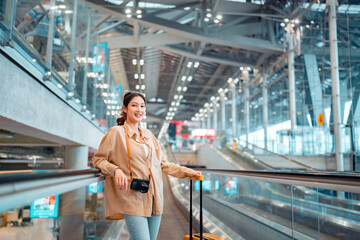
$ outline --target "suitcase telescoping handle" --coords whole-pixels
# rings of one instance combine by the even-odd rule
[[[193,183],[193,179],[195,179],[199,180],[200,184],[200,240],[203,240],[203,219],[202,214],[203,216],[202,207],[202,187],[203,175],[199,175],[201,176],[193,177],[189,177],[190,181],[190,240],[192,240],[192,215],[193,217],[192,210],[192,195]]]

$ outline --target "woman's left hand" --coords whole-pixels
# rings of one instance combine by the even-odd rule
[[[202,175],[203,174],[199,171],[194,171],[194,176],[196,176],[197,177]]]

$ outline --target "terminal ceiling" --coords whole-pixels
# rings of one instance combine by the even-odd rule
[[[157,1],[143,1],[136,3],[132,1],[117,1],[87,0],[89,6],[105,14],[98,22],[93,23],[100,35],[101,41],[107,41],[110,49],[110,65],[116,84],[120,84],[129,89],[136,90],[136,85],[146,84],[145,93],[149,101],[147,113],[152,117],[164,120],[175,95],[183,95],[173,119],[190,120],[198,110],[216,94],[218,89],[224,85],[229,77],[233,77],[238,72],[240,67],[250,67],[255,71],[259,71],[270,61],[283,53],[282,44],[283,29],[279,27],[278,23],[291,14],[290,9],[296,8],[296,4],[287,9],[283,5],[288,1],[253,1],[253,3],[242,1],[233,2],[227,1],[181,1],[177,0]],[[133,59],[144,59],[145,65],[133,64]],[[126,13],[127,9],[131,9],[133,15],[129,18]],[[141,18],[137,18],[136,10],[141,8]],[[186,87],[188,91],[178,91],[179,86]],[[218,23],[214,22],[217,15],[221,15]],[[141,80],[140,75],[145,74],[145,79]],[[191,82],[187,81],[189,76],[193,77]],[[186,75],[186,82],[181,80]],[[194,66],[198,61],[198,68]]]

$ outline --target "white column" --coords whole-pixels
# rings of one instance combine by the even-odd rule
[[[54,28],[58,26],[55,26],[55,20],[54,22],[55,16],[55,0],[51,0],[50,3],[51,9],[53,10],[49,11],[49,18],[50,16],[49,23],[48,35],[47,44],[46,56],[45,59],[46,63],[46,67],[51,71],[52,65],[52,60],[53,46],[54,32]],[[44,16],[45,18],[47,17],[45,16]]]
[[[267,75],[265,72],[263,75],[263,76],[262,97],[263,95],[263,109],[262,107],[263,119],[264,137],[264,148],[267,149],[268,149],[268,139],[267,135],[268,121],[268,92],[266,84],[267,80]]]
[[[248,143],[249,137],[248,138],[250,124],[250,120],[249,114],[250,116],[249,105],[249,89],[248,85],[249,81],[249,73],[247,70],[243,73],[245,74],[244,83],[244,106],[245,128],[246,143]]]
[[[232,81],[230,84],[232,96],[232,112],[231,110],[232,116],[232,131],[233,137],[237,137],[236,124],[237,126],[236,107],[236,88],[234,83]]]
[[[208,107],[207,110],[207,128],[210,129],[211,127],[211,116],[210,107]]]
[[[329,29],[330,47],[331,67],[332,89],[332,96],[333,112],[334,126],[335,144],[337,171],[344,171],[344,165],[342,149],[341,118],[340,92],[339,81],[339,71],[338,54],[337,33],[336,10],[336,0],[328,0],[329,10]]]
[[[288,69],[289,89],[289,101],[290,111],[291,129],[293,132],[296,127],[296,107],[295,100],[296,102],[295,83],[295,78],[294,59],[295,55],[294,50],[294,39],[293,35],[292,30],[288,30],[287,40],[288,44]]]
[[[221,131],[222,129],[225,133],[226,127],[226,122],[225,118],[226,110],[225,101],[224,99],[225,95],[224,93],[220,93],[220,99],[221,115]]]
[[[69,76],[69,80],[67,86],[70,91],[73,92],[75,87],[75,59],[76,43],[77,39],[76,37],[77,27],[78,7],[78,0],[74,0],[72,26],[72,30],[71,28],[72,33],[71,38],[71,55],[70,59]]]
[[[60,209],[61,222],[60,223],[60,239],[82,239],[83,237],[84,226],[83,219],[85,209],[86,193],[86,186],[63,194],[61,194]],[[65,158],[64,169],[86,169],[88,165],[88,147],[84,146],[65,146]]]
[[[90,43],[91,25],[91,18],[90,11],[88,8],[88,13],[87,30],[86,43],[85,56],[86,60],[84,70],[83,88],[82,93],[82,104],[85,105],[87,104],[87,95],[88,77],[88,71],[89,63],[88,63],[90,47]]]
[[[215,99],[213,102],[213,127],[216,131],[218,128],[218,121],[217,117],[218,119],[217,114],[218,109],[217,106],[217,102]]]

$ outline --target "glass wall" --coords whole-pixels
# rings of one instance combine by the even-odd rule
[[[73,101],[79,111],[87,117],[97,122],[100,127],[111,127],[114,123],[119,110],[121,87],[116,87],[110,68],[110,52],[107,47],[106,43],[102,43],[97,32],[97,27],[107,28],[113,23],[110,16],[88,7],[85,0],[71,1],[45,1],[32,0],[28,1],[18,1],[14,10],[14,28],[12,37],[15,41],[14,48],[21,54],[23,58],[45,74],[41,80],[49,81],[62,91],[68,101]],[[6,0],[4,18],[0,25],[5,28],[11,28],[11,9],[11,0]]]
[[[357,229],[359,221],[359,194],[320,188],[314,188],[254,180],[239,175],[217,174],[204,174],[203,187],[203,205],[209,218],[214,222],[218,220],[223,223],[245,239],[330,239],[334,238],[345,239],[358,239],[360,235]],[[182,195],[188,198],[189,194],[189,179],[180,180]],[[196,207],[199,207],[199,183],[197,180],[193,185]],[[236,239],[240,239],[239,235]]]
[[[44,197],[33,201],[24,206],[20,206],[2,213],[0,213],[0,239],[10,239],[14,240],[23,239],[68,239],[72,238],[81,239],[108,239],[112,237],[118,239],[128,239],[129,237],[126,226],[123,221],[115,221],[105,220],[103,182],[98,182],[63,194]],[[112,231],[108,231],[111,227]]]

